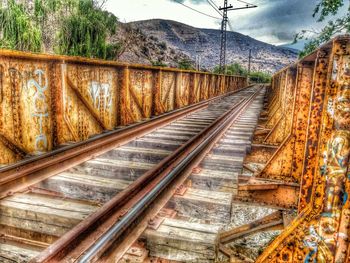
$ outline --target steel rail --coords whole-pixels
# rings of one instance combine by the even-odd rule
[[[116,130],[105,132],[104,134],[98,135],[85,141],[63,147],[42,155],[33,157],[5,167],[0,168],[0,199],[14,192],[22,190],[29,186],[90,159],[97,155],[102,154],[116,147],[129,142],[136,138],[144,135],[157,128],[163,127],[171,122],[184,116],[206,107],[211,103],[222,98],[246,89],[244,88],[238,90],[176,110],[154,117],[150,120],[135,124]]]
[[[225,127],[230,125],[230,120],[238,115],[249,103],[253,99],[257,93],[254,93],[250,98],[239,102],[234,108],[234,111],[230,110],[224,115],[224,119],[214,126],[214,130],[209,133],[204,133],[205,136],[201,140],[199,144],[183,159],[149,192],[133,207],[123,216],[121,220],[117,222],[98,240],[87,250],[77,262],[82,263],[95,262],[96,258],[94,258],[98,252],[103,253],[102,249],[107,244],[118,238],[126,228],[130,226],[141,214],[160,194],[178,175],[185,171],[186,167],[202,152],[210,142],[214,140]]]
[[[130,210],[142,200],[148,200],[152,191],[151,197],[154,198],[154,191],[148,188],[153,186],[154,182],[163,178],[174,169],[175,165],[181,165],[178,167],[183,167],[180,163],[181,159],[190,154],[192,159],[195,155],[190,153],[197,147],[194,143],[205,140],[207,144],[222,128],[221,122],[227,123],[227,119],[231,119],[235,114],[242,111],[245,105],[251,101],[258,91],[248,100],[244,100],[234,106],[203,131],[177,150],[170,156],[166,158],[151,170],[146,173],[138,179],[125,190],[118,194],[98,211],[79,224],[56,242],[44,251],[35,259],[31,262],[54,262],[61,259],[69,252],[76,249],[77,246],[81,245],[83,239],[94,231],[103,224],[101,222],[108,220],[105,218],[117,218],[114,222],[118,220],[123,220],[117,222],[123,222],[123,230],[127,223],[131,223],[130,216],[134,219],[135,211],[141,212],[137,209],[144,209],[148,206],[138,205],[136,210]],[[96,252],[96,248],[92,248],[88,258]],[[168,179],[163,182],[162,186],[167,185]],[[115,229],[119,229],[122,225],[118,225]],[[142,191],[149,191],[146,193],[139,193]],[[103,239],[101,245],[107,240]],[[208,139],[208,134],[212,135]],[[147,195],[148,199],[144,199]],[[124,219],[127,214],[127,219]],[[159,185],[157,189],[159,190]]]
[[[214,139],[218,132],[224,124],[219,126],[207,137],[188,155],[164,178],[143,198],[131,209],[127,213],[123,218],[112,226],[92,247],[90,247],[78,261],[78,263],[85,263],[90,262],[101,249],[105,244],[111,242],[111,240],[119,237],[125,229],[131,225],[134,220],[142,213],[145,208],[149,206],[162,191],[172,182],[175,177],[179,175],[196,156],[203,150],[210,140]]]

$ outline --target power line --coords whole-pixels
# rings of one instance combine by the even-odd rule
[[[213,15],[210,15],[195,9],[191,7],[186,5],[183,3],[179,2],[175,0],[174,2],[175,2],[182,5],[187,8],[190,9],[191,9],[191,10],[206,16],[209,17],[216,19],[220,19],[222,18],[211,16]]]
[[[218,9],[219,9],[218,4],[217,6],[213,0],[208,0]]]
[[[224,5],[223,7],[219,7],[219,10],[223,12],[223,15],[221,27],[221,40],[220,61],[220,71],[221,73],[225,73],[226,69],[226,58],[227,38],[227,23],[232,30],[232,26],[229,20],[227,15],[228,11],[229,11],[252,8],[256,8],[258,6],[242,1],[244,0],[236,0],[238,1],[246,4],[246,6],[244,7],[239,7],[235,8],[231,5],[228,5],[228,0],[224,0]]]
[[[221,16],[222,16],[222,14],[218,9],[215,4],[215,3],[210,0],[207,0],[207,1],[212,8]]]
[[[241,0],[237,0],[237,1],[245,4],[249,6],[254,5],[252,4]]]
[[[222,9],[223,13],[223,14],[221,26],[221,37],[220,56],[220,64],[219,69],[222,74],[226,73],[226,58],[227,38],[227,27],[228,17],[227,15],[229,7],[228,4],[228,0],[224,0],[224,6],[223,8],[219,8],[220,12]]]
[[[211,0],[207,0],[208,3],[213,7],[216,12],[217,12],[222,16],[224,15],[219,11],[219,7]],[[230,31],[234,31],[232,24],[230,19],[228,17],[228,25],[230,29]]]

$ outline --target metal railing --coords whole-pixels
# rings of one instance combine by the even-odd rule
[[[64,144],[75,142],[84,141],[107,130],[111,130],[143,120],[242,88],[247,85],[245,77],[235,76],[227,76],[202,72],[148,66],[74,57],[27,53],[7,50],[0,50],[1,61],[0,66],[0,166],[16,162],[30,155],[39,155],[53,150]]]

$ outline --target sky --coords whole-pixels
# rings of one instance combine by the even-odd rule
[[[304,29],[321,30],[323,23],[316,23],[316,18],[312,17],[313,11],[318,0],[245,0],[258,6],[257,8],[244,10],[230,11],[229,16],[233,30],[271,44],[279,45],[293,43],[294,35]],[[215,17],[219,17],[219,14],[209,5],[207,0],[109,0],[104,7],[109,11],[115,14],[121,22],[127,22],[157,18],[175,20],[195,27],[219,29],[221,21],[215,18],[211,18],[191,10],[178,3],[180,2],[195,9]],[[243,7],[245,4],[236,0],[227,1],[235,7]],[[211,0],[218,6],[222,6],[225,0]],[[345,13],[347,7],[343,7],[341,13]]]

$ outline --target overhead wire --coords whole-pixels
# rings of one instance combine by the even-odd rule
[[[219,6],[217,5],[216,4],[213,0],[208,0],[216,7],[219,11]]]
[[[219,10],[215,3],[213,1],[209,0],[207,0],[207,1],[212,8],[219,14],[220,14],[221,17],[222,15],[222,14]]]
[[[249,3],[242,0],[237,0],[237,1],[245,4],[251,6],[256,6],[253,4]]]
[[[191,9],[191,10],[206,16],[209,17],[216,19],[221,19],[221,18],[210,15],[198,10],[187,5],[181,2],[174,0],[174,2],[175,2],[182,5],[187,8],[190,9]]]

